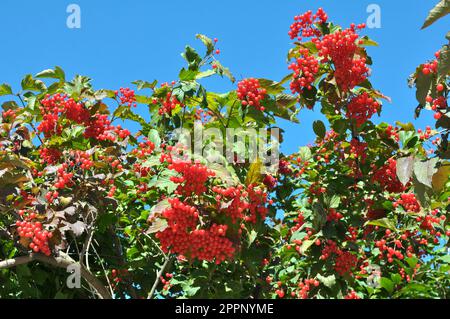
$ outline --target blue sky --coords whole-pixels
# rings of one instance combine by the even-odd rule
[[[313,0],[231,0],[223,1],[199,0],[143,1],[95,0],[49,1],[1,0],[0,5],[0,28],[2,32],[2,49],[0,55],[0,83],[9,83],[18,91],[21,78],[28,73],[33,74],[59,64],[70,78],[77,73],[91,77],[96,88],[116,89],[138,79],[168,81],[176,79],[179,69],[185,64],[180,55],[187,43],[201,49],[199,41],[195,39],[196,32],[219,38],[218,46],[221,50],[220,61],[228,66],[237,78],[260,77],[278,80],[287,74],[286,54],[291,42],[287,34],[294,15],[322,7],[327,11],[331,20],[343,26],[367,21],[366,7],[373,2],[381,7],[381,29],[366,29],[364,32],[379,43],[379,47],[370,47],[369,52],[374,60],[372,81],[375,87],[392,98],[392,104],[386,103],[381,120],[393,123],[397,120],[414,122],[417,127],[423,127],[434,122],[432,112],[424,112],[421,120],[413,121],[413,111],[416,104],[413,91],[406,86],[406,79],[418,64],[433,57],[433,53],[444,43],[449,20],[442,19],[428,29],[420,30],[425,17],[438,0],[371,0]],[[300,112],[301,125],[293,125],[282,122],[281,126],[286,129],[284,152],[291,152],[315,139],[311,127],[312,121],[320,117],[319,112],[305,111]],[[73,2],[81,7],[81,29],[69,29],[66,25],[66,7]],[[209,81],[208,89],[215,91],[228,91],[235,87],[225,79]]]

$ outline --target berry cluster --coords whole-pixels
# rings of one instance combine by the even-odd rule
[[[183,104],[178,100],[176,96],[172,96],[172,92],[168,92],[164,100],[161,101],[161,106],[159,110],[159,114],[162,115],[166,114],[170,116],[173,110],[178,106],[184,107],[183,106]],[[158,100],[154,99],[152,103],[157,104]]]
[[[12,109],[10,109],[2,112],[2,117],[4,121],[14,121],[17,116],[16,111]]]
[[[298,284],[298,289],[296,295],[294,292],[294,296],[296,296],[301,299],[306,299],[308,298],[308,294],[312,286],[313,287],[318,287],[320,283],[318,280],[314,279],[306,279],[302,282],[301,280]]]
[[[133,149],[131,152],[133,155],[140,159],[142,159],[146,157],[147,156],[152,154],[155,148],[155,144],[147,139],[144,140],[146,141],[139,143],[139,144],[137,149]]]
[[[275,188],[278,182],[276,178],[269,174],[266,174],[264,177],[263,182],[267,187],[267,188],[271,190]]]
[[[322,58],[321,62],[324,63],[330,61],[334,64],[335,70],[334,74],[338,85],[342,91],[347,92],[362,82],[367,78],[369,70],[366,64],[366,58],[358,55],[359,46],[357,45],[358,35],[353,24],[350,28],[325,35],[322,39],[316,38],[312,40],[319,51],[318,55]],[[359,29],[366,27],[363,24],[358,26]]]
[[[51,251],[49,247],[48,240],[53,237],[53,233],[43,229],[43,224],[37,221],[34,221],[37,217],[36,213],[31,213],[27,215],[22,211],[18,213],[22,216],[23,220],[16,222],[17,229],[19,236],[24,240],[20,242],[26,242],[28,246],[26,247],[32,249],[36,253],[41,252],[49,257],[51,255]]]
[[[55,148],[45,148],[45,147],[39,149],[39,154],[41,158],[41,163],[43,164],[52,165],[58,162],[62,156],[62,152],[59,150]]]
[[[59,193],[57,191],[51,192],[53,191],[49,191],[45,196],[46,200],[51,204],[57,197],[58,199]]]
[[[72,179],[74,175],[73,173],[69,173],[67,172],[68,164],[64,163],[58,168],[57,173],[57,181],[54,185],[56,188],[61,189],[65,188],[67,186],[73,185],[73,183]]]
[[[165,210],[161,215],[167,220],[168,226],[164,231],[156,233],[156,237],[160,240],[162,248],[165,252],[169,251],[173,253],[181,254],[190,258],[195,259],[211,261],[215,260],[217,264],[233,256],[235,250],[231,241],[226,236],[227,225],[218,225],[214,224],[208,229],[196,229],[199,224],[199,212],[196,207],[188,205],[176,198],[169,200],[171,207]]]
[[[316,28],[313,28],[313,24],[318,22],[322,23],[326,23],[328,18],[327,14],[326,14],[322,8],[319,8],[315,14],[313,15],[312,11],[307,11],[306,13],[294,17],[295,22],[290,26],[290,30],[288,34],[292,40],[293,39],[297,38],[300,42],[303,38],[307,38],[315,36],[317,37],[321,35],[321,31]]]
[[[339,248],[335,242],[331,240],[327,240],[325,246],[322,250],[320,258],[322,260],[326,260],[335,255],[335,259],[334,270],[342,276],[350,272],[357,264],[358,258],[353,254],[347,251],[344,251]]]
[[[350,273],[352,269],[356,266],[358,259],[355,255],[347,251],[338,250],[337,255],[335,260],[335,264],[334,268],[337,273],[342,276],[343,276],[348,273]]]
[[[400,205],[408,212],[420,212],[421,208],[414,194],[412,193],[405,193],[400,195],[401,198],[394,203],[394,207],[396,207]]]
[[[344,295],[344,299],[348,300],[355,299],[361,299],[353,289],[352,291],[350,291],[345,297]]]
[[[121,104],[135,107],[137,106],[136,101],[135,93],[134,90],[130,90],[129,88],[120,88],[120,96],[118,91],[116,91],[115,94],[118,95],[119,95],[120,100]]]
[[[351,99],[351,100],[347,106],[347,117],[350,119],[355,119],[357,127],[359,127],[372,117],[374,114],[378,112],[380,108],[380,104],[375,100],[366,92],[361,94]]]
[[[43,117],[43,120],[38,127],[38,131],[43,132],[45,137],[49,137],[56,134],[60,134],[62,130],[61,126],[58,122],[59,116],[65,116],[65,118],[78,124],[82,124],[84,125],[89,122],[90,117],[90,113],[83,103],[76,102],[73,98],[68,98],[68,96],[63,94],[58,94],[51,96],[47,94],[45,98],[41,100],[41,104],[40,111]]]
[[[94,162],[92,161],[91,156],[89,153],[77,150],[78,151],[72,151],[71,150],[70,155],[74,158],[75,162],[70,162],[71,167],[72,166],[77,165],[83,170],[88,170],[94,166]]]
[[[209,177],[215,176],[215,173],[207,168],[207,167],[197,162],[193,163],[190,161],[173,161],[168,167],[169,169],[174,170],[182,176],[174,176],[169,179],[179,185],[175,193],[186,196],[191,196],[192,194],[199,195],[203,194],[206,190],[206,182]]]
[[[266,90],[260,87],[260,83],[259,83],[258,79],[253,78],[249,78],[243,80],[238,83],[237,95],[241,103],[244,107],[248,105],[252,106],[261,111],[265,109],[260,103],[266,95]]]
[[[337,212],[336,209],[332,208],[330,208],[327,217],[327,221],[338,221],[344,217],[341,213]]]
[[[360,159],[361,163],[365,163],[367,156],[367,148],[368,144],[364,142],[360,142],[360,141],[354,138],[353,138],[350,143],[350,154],[353,154],[355,157]]]
[[[384,166],[375,171],[373,177],[373,181],[378,182],[383,190],[393,193],[398,193],[402,192],[406,189],[397,177],[396,159],[390,158]]]
[[[319,62],[314,56],[310,55],[308,49],[299,49],[300,57],[296,59],[296,61],[290,64],[287,68],[293,71],[292,80],[290,84],[290,88],[293,94],[297,93],[302,95],[304,88],[311,90],[312,86],[311,85],[315,80],[316,75],[319,71]]]
[[[428,63],[423,64],[422,69],[422,73],[425,75],[436,73],[437,73],[438,65],[438,60],[437,60],[440,56],[440,51],[437,51],[435,54],[436,59]]]

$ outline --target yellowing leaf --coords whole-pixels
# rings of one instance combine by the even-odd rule
[[[258,159],[257,161],[251,164],[248,172],[246,177],[245,184],[248,185],[257,183],[262,181],[262,173],[261,175],[262,162]]]
[[[450,162],[447,162],[446,165],[441,166],[435,174],[433,175],[432,180],[432,186],[434,191],[441,192],[445,185],[449,180],[450,174]]]

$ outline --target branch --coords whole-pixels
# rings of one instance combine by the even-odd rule
[[[148,295],[147,299],[151,299],[160,281],[160,278],[162,275],[170,260],[169,256],[168,258],[167,256],[166,259],[160,270],[158,272],[156,276],[156,279],[153,285],[151,290]]]
[[[60,257],[48,257],[41,254],[32,253],[26,256],[22,256],[11,259],[0,261],[0,269],[6,269],[15,267],[20,265],[27,264],[31,262],[38,261],[58,268],[62,268],[66,269],[70,266],[76,264],[80,266],[81,272],[81,277],[91,285],[93,286],[96,291],[99,298],[104,299],[111,299],[111,296],[109,292],[105,287],[101,281],[97,278],[82,265],[81,265],[66,254],[62,253]]]

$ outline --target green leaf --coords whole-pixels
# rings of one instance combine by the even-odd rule
[[[251,230],[248,234],[248,247],[250,247],[255,240],[257,236],[258,233],[254,230]]]
[[[224,76],[224,75],[230,79],[233,84],[235,82],[235,78],[230,71],[229,68],[224,67],[220,62],[216,60],[216,61],[213,62],[216,67],[217,73],[222,76]]]
[[[308,161],[312,158],[312,154],[310,148],[306,146],[304,146],[300,148],[299,153],[299,157],[300,157],[302,161]]]
[[[0,87],[0,96],[8,95],[12,95],[13,93],[11,88],[10,85],[6,84],[1,84]]]
[[[317,274],[316,278],[327,287],[330,288],[332,288],[336,283],[336,278],[334,274],[329,276],[325,277],[320,274]]]
[[[273,94],[275,95],[280,93],[284,91],[285,90],[283,86],[278,82],[266,79],[260,78],[258,80],[261,87],[262,88],[266,89],[268,95],[269,94]]]
[[[438,74],[440,78],[447,76],[450,72],[450,46],[448,45],[444,45],[441,50],[438,62]]]
[[[137,81],[133,81],[132,84],[136,85],[138,91],[139,90],[144,89],[144,88],[153,89],[155,88],[157,84],[157,80],[152,81],[154,82],[150,82],[139,80],[135,80]]]
[[[179,75],[179,79],[182,81],[190,81],[195,80],[196,77],[198,73],[198,71],[194,70],[187,70],[183,68],[180,72]]]
[[[22,89],[24,90],[35,91],[39,92],[44,91],[47,89],[45,85],[42,81],[34,79],[32,76],[32,75],[29,74],[25,76],[26,77],[22,80],[21,85]]]
[[[439,19],[450,13],[450,1],[448,0],[441,0],[429,13],[422,27],[422,29],[423,29],[429,26]]]
[[[361,38],[361,42],[360,44],[364,46],[378,46],[378,43],[375,41],[369,38],[368,36],[365,36]]]
[[[394,284],[391,280],[385,277],[382,277],[380,280],[380,286],[386,290],[389,294],[392,294],[394,290],[395,285]]]
[[[439,159],[435,158],[424,161],[420,160],[416,160],[414,164],[414,173],[418,181],[423,184],[431,188],[432,186],[432,178],[434,174],[435,174],[437,170],[436,165],[438,163]]]
[[[192,47],[188,46],[186,46],[185,51],[182,55],[183,58],[187,61],[189,66],[189,70],[198,71],[199,65],[200,64],[202,60],[201,58],[196,51]]]
[[[396,169],[397,171],[397,176],[404,186],[405,185],[409,182],[413,173],[414,159],[413,155],[408,157],[404,157],[397,159]]]
[[[326,133],[326,129],[325,125],[322,121],[318,120],[317,120],[313,122],[313,129],[315,133],[318,137],[322,139],[324,138]]]
[[[376,220],[369,221],[365,224],[368,225],[379,226],[393,230],[396,230],[396,226],[394,222],[394,221],[391,220],[385,217],[385,218],[378,219]]]
[[[214,44],[212,40],[208,37],[202,34],[196,34],[196,38],[201,40],[204,44],[205,45],[207,50],[206,55],[210,55],[213,52],[214,48]]]
[[[160,136],[157,130],[155,129],[150,129],[148,135],[148,139],[153,143],[154,143],[156,149],[158,149],[160,148],[161,140]]]
[[[214,70],[210,69],[209,70],[201,72],[196,75],[195,79],[200,79],[208,77],[213,75],[217,73]]]
[[[329,202],[329,208],[338,208],[339,205],[341,200],[339,196],[333,195],[335,196],[332,196]]]
[[[429,74],[425,74],[422,72],[423,66],[420,66],[417,70],[416,72],[417,76],[415,81],[416,89],[416,98],[419,103],[423,106],[426,105],[426,98],[428,95],[431,87],[432,81],[432,76]]]
[[[66,81],[65,80],[65,73],[59,66],[55,66],[55,69],[49,69],[42,71],[37,74],[36,75],[37,78],[52,78],[60,80],[62,82]]]

